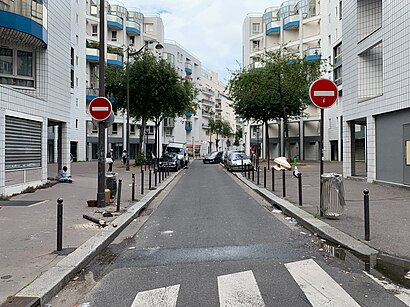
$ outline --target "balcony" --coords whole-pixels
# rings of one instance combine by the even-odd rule
[[[205,110],[202,110],[202,116],[205,117],[210,118],[211,117],[211,113]]]
[[[249,68],[250,70],[257,69],[261,69],[266,65],[262,62],[257,61],[259,62],[254,62],[250,64],[249,63]]]
[[[186,62],[185,65],[185,72],[188,74],[192,74],[192,64],[188,62]]]
[[[140,36],[141,30],[141,26],[138,22],[134,21],[131,21],[127,20],[126,23],[126,31],[128,34]]]
[[[46,48],[48,43],[47,20],[47,9],[40,1],[28,0],[22,0],[6,1],[2,0],[0,3],[0,28],[2,37],[11,43],[15,43],[37,47],[41,47]]]
[[[287,16],[284,20],[284,24],[283,28],[284,30],[289,29],[298,29],[300,25],[300,21],[299,20],[300,18],[298,14],[294,14],[294,15]]]
[[[280,20],[276,20],[274,21],[270,21],[270,22],[266,24],[266,35],[278,35],[280,34],[280,30],[281,22]]]
[[[99,88],[86,88],[86,101],[89,102],[95,98],[99,97]],[[107,98],[113,105],[115,102],[114,98],[110,97]]]
[[[215,110],[217,111],[221,111],[222,109],[222,105],[219,103],[215,105]]]
[[[107,64],[110,65],[116,65],[122,67],[123,65],[123,57],[124,56],[113,53],[109,53],[108,51],[107,56]]]
[[[115,15],[109,15],[108,13],[107,18],[107,26],[109,29],[116,30],[121,30],[123,29],[122,20],[121,18]]]
[[[109,52],[106,54],[107,58],[107,63],[108,65],[112,65],[123,66],[123,56],[115,53],[111,53]],[[99,49],[90,48],[86,48],[86,60],[90,62],[99,62]]]
[[[203,89],[202,88],[202,93],[207,95],[212,96],[214,95],[214,91],[211,89],[207,87]]]
[[[202,104],[206,106],[213,107],[214,107],[214,102],[208,99],[202,99]]]
[[[192,131],[192,121],[185,121],[185,130],[188,131]]]
[[[304,52],[304,56],[307,61],[318,60],[320,60],[321,56],[321,48],[319,47],[313,47],[306,49]]]

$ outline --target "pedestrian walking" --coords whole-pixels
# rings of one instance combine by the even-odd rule
[[[108,171],[108,172],[112,172],[112,169],[114,160],[113,153],[113,149],[110,149],[107,154],[106,159],[106,164],[107,162],[109,166]]]
[[[128,155],[127,150],[123,150],[122,155],[122,160],[124,165],[126,165]]]

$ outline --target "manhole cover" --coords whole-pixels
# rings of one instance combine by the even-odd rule
[[[44,200],[8,200],[6,201],[0,201],[0,206],[31,206],[39,204],[45,202]]]

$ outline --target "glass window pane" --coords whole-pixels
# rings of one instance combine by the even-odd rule
[[[0,48],[0,73],[7,74],[12,74],[13,72],[13,51],[12,49]]]
[[[32,77],[33,73],[33,59],[32,52],[22,51],[18,50],[17,53],[17,75],[22,76]]]
[[[410,164],[410,141],[406,140],[406,144],[405,142],[406,148],[406,165],[409,166]]]

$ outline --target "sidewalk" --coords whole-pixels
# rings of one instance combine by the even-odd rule
[[[101,218],[109,222],[116,217],[116,207],[115,203],[105,208],[87,207],[87,200],[96,199],[97,191],[97,162],[79,162],[71,164],[71,174],[75,183],[59,183],[49,188],[37,190],[33,193],[22,194],[15,196],[10,200],[27,200],[34,201],[32,206],[8,206],[6,201],[0,201],[0,304],[5,301],[8,296],[15,294],[61,260],[67,255],[100,231],[100,226],[83,218],[83,214]],[[131,167],[130,171],[126,171],[124,166],[119,161],[115,161],[113,171],[118,173],[117,179],[122,179],[122,186],[121,209],[129,208],[133,202],[131,193],[132,173],[135,173],[135,197],[136,201],[142,198],[141,191],[141,176],[140,167]],[[56,254],[56,211],[58,198],[63,198],[63,228],[62,253]],[[57,164],[49,164],[48,177],[54,177],[57,173]],[[105,210],[113,211],[114,217],[104,218],[101,213]],[[148,171],[145,175],[144,195],[148,194]],[[154,186],[154,176],[152,176],[152,186]]]
[[[371,247],[379,251],[392,255],[410,260],[410,188],[406,188],[369,183],[359,178],[348,178],[343,180],[345,192],[346,207],[342,215],[337,219],[320,218],[324,222],[344,232],[354,238],[366,243]],[[320,175],[319,162],[303,162],[297,165],[302,175],[303,196],[302,209],[318,218]],[[292,171],[286,171],[286,200],[298,206],[299,201],[298,194],[298,179],[293,176]],[[365,242],[364,237],[364,197],[363,190],[369,190],[370,218],[370,242]],[[324,173],[342,173],[342,164],[338,162],[324,162]],[[282,176],[281,172],[275,171],[275,194],[283,199]],[[268,165],[264,161],[260,166],[260,182],[259,186],[263,186],[263,168]],[[271,191],[272,187],[271,180],[271,170],[267,174],[267,190]]]

